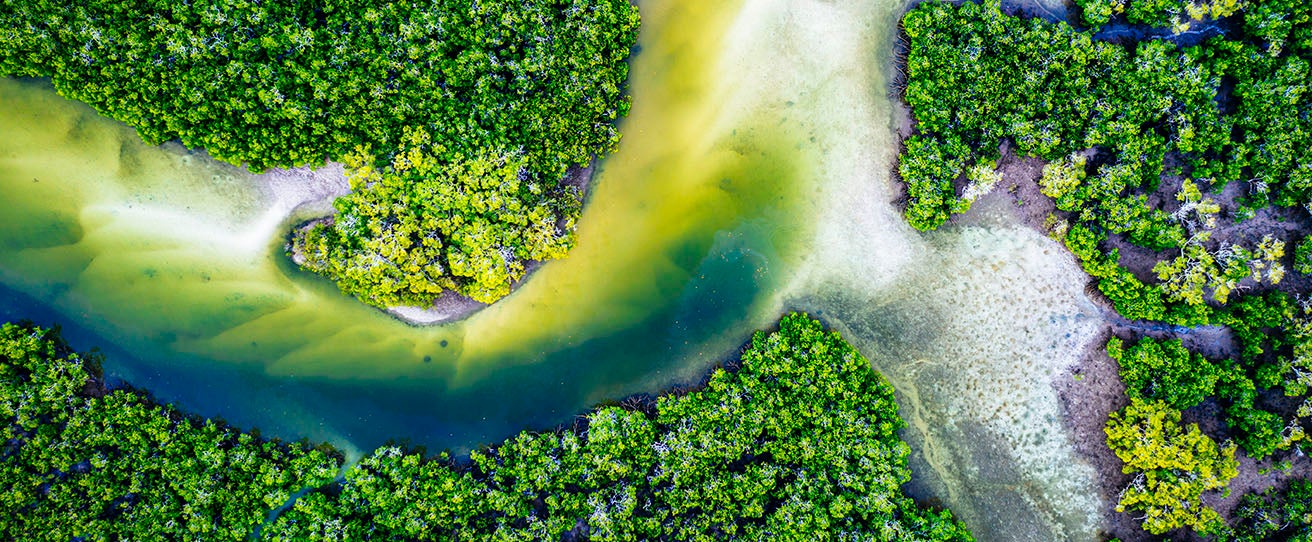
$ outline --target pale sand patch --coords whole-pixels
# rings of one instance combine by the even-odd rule
[[[344,166],[337,162],[328,162],[325,166],[314,168],[308,166],[286,169],[276,168],[255,176],[256,184],[264,190],[272,210],[283,213],[284,218],[290,217],[294,212],[303,211],[326,215],[332,212],[331,203],[335,198],[348,194],[350,190]]]
[[[405,306],[391,307],[387,309],[388,313],[411,324],[420,325],[430,325],[453,321],[466,317],[488,306],[488,305],[460,295],[453,292],[447,292],[436,299],[432,307],[428,308]]]

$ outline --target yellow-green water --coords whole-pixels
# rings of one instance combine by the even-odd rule
[[[1097,520],[1090,471],[1073,455],[1051,384],[1093,335],[1095,311],[1082,294],[1083,277],[1057,245],[1015,225],[1004,215],[923,237],[906,227],[891,202],[896,196],[887,173],[895,157],[894,108],[885,91],[900,2],[885,0],[644,0],[641,45],[631,72],[634,104],[619,151],[601,162],[578,230],[578,244],[567,259],[546,264],[511,296],[457,324],[414,328],[338,294],[331,284],[292,268],[281,251],[293,207],[327,195],[269,190],[271,178],[256,177],[172,145],[147,147],[127,128],[57,96],[43,82],[0,79],[0,316],[63,324],[77,347],[106,346],[108,371],[190,410],[286,437],[326,440],[355,453],[394,438],[435,448],[465,448],[500,439],[520,429],[553,427],[598,402],[695,381],[716,361],[730,357],[754,329],[769,327],[787,307],[809,310],[841,330],[897,385],[917,470],[916,491],[952,506],[985,539],[1090,539]]]

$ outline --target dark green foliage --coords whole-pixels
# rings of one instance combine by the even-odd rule
[[[1241,348],[1241,359],[1244,364],[1260,373],[1263,365],[1269,365],[1272,356],[1277,354],[1287,342],[1286,334],[1282,331],[1285,326],[1293,321],[1299,312],[1292,299],[1286,294],[1279,292],[1272,292],[1262,296],[1244,296],[1217,313],[1217,322],[1230,328]],[[1264,388],[1274,386],[1277,382],[1269,378],[1258,379]]]
[[[1312,236],[1304,236],[1295,247],[1293,269],[1297,272],[1304,275],[1312,275]]]
[[[318,492],[304,497],[264,532],[277,540],[449,539],[554,540],[577,528],[593,540],[823,540],[846,539],[905,540],[970,540],[970,535],[947,513],[920,509],[899,491],[908,478],[906,445],[897,438],[900,422],[889,384],[851,347],[805,315],[785,316],[777,333],[757,333],[736,371],[716,370],[702,391],[659,398],[654,417],[612,406],[588,414],[586,427],[574,432],[522,433],[499,447],[474,453],[472,470],[455,468],[445,459],[430,463],[391,447],[380,450],[349,472],[340,492]]]
[[[1162,401],[1173,408],[1181,410],[1197,405],[1213,393],[1221,371],[1202,355],[1188,351],[1179,339],[1162,341],[1145,338],[1126,347],[1120,339],[1112,338],[1106,346],[1107,354],[1120,365],[1120,376],[1126,387],[1126,395],[1131,398],[1149,399]]]
[[[1226,406],[1227,422],[1236,432],[1238,441],[1253,457],[1262,458],[1280,449],[1286,449],[1306,439],[1304,423],[1312,412],[1287,412],[1285,416],[1257,407],[1260,390],[1280,389],[1285,396],[1307,398],[1312,380],[1312,314],[1288,295],[1276,291],[1261,296],[1245,296],[1219,314],[1218,320],[1232,329],[1241,349],[1240,362],[1218,388],[1218,393],[1230,403]]]
[[[1143,283],[1118,264],[1117,252],[1101,249],[1109,235],[1121,235],[1134,244],[1157,250],[1182,247],[1199,217],[1186,214],[1175,216],[1149,206],[1147,194],[1159,184],[1167,152],[1201,153],[1227,139],[1214,102],[1218,78],[1166,42],[1142,42],[1130,53],[1120,46],[1096,41],[1066,25],[1004,16],[995,1],[954,5],[928,1],[907,15],[903,25],[911,41],[906,98],[916,118],[919,134],[909,139],[900,166],[908,191],[907,218],[918,229],[932,229],[970,204],[953,193],[953,183],[967,163],[995,158],[998,143],[1010,139],[1019,153],[1055,162],[1045,173],[1041,188],[1071,220],[1065,239],[1103,291],[1127,318],[1161,320],[1183,325],[1206,323],[1208,310],[1200,295],[1207,283],[1171,281],[1169,290]],[[1089,166],[1080,151],[1091,148],[1106,149],[1108,158]],[[1192,206],[1210,210],[1210,201],[1197,201]],[[1177,132],[1168,139],[1160,134],[1164,127]],[[1194,267],[1182,260],[1180,272]]]
[[[1157,27],[1168,27],[1178,34],[1197,22],[1237,16],[1242,17],[1244,29],[1253,40],[1261,44],[1264,51],[1274,56],[1291,48],[1306,52],[1312,49],[1312,7],[1302,0],[1073,0],[1081,9],[1083,22],[1096,29],[1121,16],[1126,22]]]
[[[1235,338],[1241,347],[1241,362],[1258,387],[1263,389],[1283,387],[1287,396],[1307,395],[1312,380],[1307,373],[1312,369],[1312,315],[1307,306],[1281,292],[1274,291],[1261,296],[1246,296],[1220,313],[1218,320],[1233,330]]]
[[[1090,26],[1096,28],[1108,23],[1114,16],[1123,16],[1127,22],[1157,27],[1169,27],[1178,32],[1188,29],[1191,23],[1208,19],[1218,19],[1231,16],[1250,3],[1260,3],[1261,0],[1174,0],[1073,0],[1081,8],[1084,22]]]
[[[455,465],[445,453],[434,461],[391,447],[382,448],[346,471],[344,481],[332,482],[341,462],[321,452],[256,438],[211,422],[196,422],[124,390],[106,392],[93,376],[97,365],[69,352],[51,331],[6,324],[0,331],[0,410],[6,443],[0,461],[0,537],[9,540],[243,540],[259,528],[261,538],[273,540],[556,540],[573,531],[593,540],[848,539],[903,540],[972,540],[949,512],[920,508],[900,491],[910,475],[892,388],[852,347],[805,315],[785,316],[777,333],[757,333],[737,370],[716,370],[702,391],[660,397],[653,414],[616,407],[598,408],[575,431],[525,432],[496,447],[472,453],[472,465]],[[298,490],[312,488],[272,522],[264,522]]]
[[[1061,209],[1074,213],[1074,218],[1100,230],[1127,235],[1133,242],[1155,249],[1181,246],[1185,239],[1185,230],[1165,213],[1149,207],[1142,188],[1154,185],[1162,173],[1165,153],[1206,144],[1225,136],[1216,130],[1215,85],[1207,71],[1198,70],[1168,43],[1142,42],[1132,54],[1118,46],[1097,41],[1065,25],[1003,16],[996,0],[983,3],[965,2],[958,6],[929,1],[907,14],[902,24],[911,42],[907,63],[908,80],[906,98],[916,118],[919,137],[942,142],[931,146],[908,144],[903,156],[903,177],[908,183],[908,219],[920,229],[933,229],[946,218],[944,213],[965,208],[948,188],[963,164],[996,157],[996,146],[1004,139],[1014,142],[1019,154],[1057,160],[1092,147],[1107,147],[1115,158],[1098,166],[1093,175],[1066,190],[1051,190]],[[1189,126],[1189,138],[1166,139],[1157,133],[1160,125]],[[937,160],[952,167],[929,168],[920,164]]]
[[[1126,387],[1126,396],[1132,399],[1161,401],[1172,409],[1183,410],[1197,405],[1207,398],[1215,396],[1222,400],[1225,414],[1224,419],[1237,442],[1251,458],[1261,459],[1291,445],[1284,437],[1285,420],[1275,413],[1257,407],[1258,387],[1241,366],[1230,362],[1218,362],[1186,349],[1179,339],[1161,341],[1145,337],[1127,347],[1120,339],[1114,338],[1107,343],[1107,354],[1120,365],[1120,376]]]
[[[1243,220],[1267,205],[1312,208],[1312,3],[1281,0],[1076,0],[1088,25],[1135,23],[1189,30],[1198,21],[1242,15],[1221,24],[1222,35],[1185,49],[1164,38],[1123,44],[1100,41],[1065,24],[1003,15],[998,0],[921,3],[902,21],[909,43],[905,97],[918,124],[902,155],[900,171],[907,187],[906,219],[918,229],[934,229],[971,204],[956,192],[970,164],[993,161],[1007,141],[1017,154],[1047,161],[1038,187],[1057,207],[1049,222],[1054,237],[1063,241],[1122,317],[1184,326],[1229,325],[1241,350],[1238,360],[1210,360],[1186,350],[1180,341],[1142,340],[1127,347],[1114,339],[1107,352],[1118,361],[1132,404],[1109,424],[1109,444],[1126,463],[1143,462],[1142,474],[1122,496],[1121,509],[1143,511],[1146,529],[1158,533],[1185,526],[1212,532],[1219,528],[1219,516],[1198,506],[1201,491],[1224,488],[1234,461],[1160,469],[1160,452],[1182,437],[1196,453],[1216,446],[1196,429],[1181,431],[1179,411],[1215,397],[1231,436],[1252,457],[1261,459],[1305,441],[1312,410],[1312,311],[1279,290],[1262,296],[1239,296],[1247,287],[1279,285],[1286,272],[1285,240],[1269,234],[1260,240],[1239,238],[1217,225],[1220,218]],[[1122,241],[1157,253],[1154,281],[1144,282],[1120,262]],[[1226,209],[1213,198],[1230,183],[1243,183],[1238,210]],[[1312,271],[1312,242],[1305,241],[1293,250],[1295,271]],[[1159,192],[1162,186],[1179,186],[1175,194]],[[1294,400],[1273,397],[1275,388]]]
[[[249,537],[275,508],[283,504],[299,489],[324,485],[336,475],[340,462],[324,453],[299,446],[261,440],[210,421],[193,421],[168,408],[162,408],[127,390],[107,391],[99,387],[96,362],[71,353],[54,332],[28,326],[5,324],[0,330],[0,409],[5,445],[0,454],[0,536],[7,540],[241,540]]]
[[[1281,449],[1288,448],[1282,433],[1286,423],[1278,414],[1236,401],[1226,409],[1225,421],[1234,434],[1236,442],[1244,449],[1248,456],[1258,460],[1263,459]]]
[[[899,174],[906,184],[908,197],[913,203],[907,207],[906,216],[912,226],[922,230],[932,230],[943,224],[953,212],[964,211],[962,202],[954,195],[953,180],[963,174],[965,163],[964,156],[968,150],[962,147],[960,141],[955,141],[956,147],[952,148],[934,138],[914,136],[905,141],[906,149],[899,164]]]
[[[1312,5],[1303,0],[1250,0],[1251,6],[1244,15],[1245,29],[1252,35],[1261,40],[1266,52],[1277,55],[1290,49],[1305,55],[1312,53]]]
[[[442,145],[439,158],[448,161],[491,148],[523,148],[537,172],[559,175],[568,164],[582,164],[614,145],[618,135],[609,123],[628,110],[621,90],[628,71],[624,60],[635,39],[638,15],[628,0],[542,0],[506,2],[352,0],[260,2],[241,0],[200,0],[188,2],[10,0],[0,12],[0,74],[51,77],[58,91],[138,128],[148,142],[180,138],[187,146],[204,148],[223,160],[248,164],[254,169],[317,163],[344,155],[362,145],[386,154],[399,145],[404,128],[428,130]]]
[[[1251,493],[1244,496],[1236,512],[1231,532],[1221,539],[1237,542],[1257,542],[1271,540],[1283,540],[1293,542],[1312,542],[1312,480],[1293,480],[1283,489],[1272,487],[1260,493]]]
[[[1215,158],[1205,157],[1198,161],[1198,175],[1214,176],[1218,183],[1246,182],[1250,188],[1249,206],[1258,207],[1273,203],[1283,206],[1304,205],[1312,198],[1312,106],[1312,67],[1312,48],[1300,51],[1300,55],[1272,56],[1264,53],[1260,46],[1250,43],[1212,39],[1195,53],[1217,76],[1232,78],[1236,82],[1231,97],[1236,111],[1224,119],[1235,136],[1214,151]],[[1312,13],[1312,8],[1303,7],[1304,12]]]
[[[1118,313],[1131,320],[1145,320],[1170,321],[1179,325],[1195,325],[1206,322],[1210,311],[1209,307],[1178,304],[1168,305],[1160,286],[1153,284],[1145,284],[1133,275],[1130,271],[1119,264],[1119,253],[1117,248],[1105,253],[1099,249],[1099,243],[1106,238],[1083,226],[1076,225],[1069,227],[1064,240],[1067,246],[1080,261],[1085,271],[1097,281],[1098,288],[1113,304]]]

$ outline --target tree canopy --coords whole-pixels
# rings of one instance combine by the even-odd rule
[[[92,0],[74,4],[44,0],[13,0],[0,13],[0,74],[51,78],[59,92],[137,128],[145,140],[156,143],[177,138],[190,147],[207,149],[215,157],[255,169],[320,163],[346,155],[359,146],[371,147],[385,162],[401,142],[405,128],[432,132],[439,158],[447,161],[491,148],[523,148],[537,171],[558,176],[568,164],[583,164],[614,145],[618,135],[610,122],[628,110],[623,91],[630,46],[635,42],[638,14],[628,0],[422,1],[353,0],[258,2],[247,0],[199,0],[187,2]]]
[[[1247,494],[1242,499],[1236,513],[1237,521],[1222,539],[1237,542],[1257,542],[1267,540],[1286,540],[1292,542],[1306,542],[1312,540],[1312,480],[1294,480],[1282,487],[1271,487],[1264,491]]]
[[[1143,339],[1125,348],[1121,339],[1113,338],[1107,343],[1107,352],[1120,366],[1120,376],[1126,387],[1126,396],[1133,398],[1161,400],[1175,409],[1185,409],[1195,406],[1213,394],[1221,372],[1212,362],[1201,355],[1187,350],[1179,339],[1163,341]]]
[[[175,410],[155,404],[131,390],[104,390],[97,358],[73,354],[54,331],[24,325],[4,324],[0,329],[0,420],[5,444],[0,453],[0,535],[6,540],[240,540],[250,538],[273,510],[288,502],[296,491],[329,483],[336,475],[341,461],[334,455],[300,445],[262,440],[214,421],[190,418]]]
[[[378,170],[365,163],[366,155],[352,156],[351,193],[335,201],[336,215],[331,221],[316,222],[294,234],[292,249],[304,259],[303,266],[336,280],[342,290],[376,306],[431,305],[436,297],[449,290],[488,304],[509,293],[512,283],[524,277],[527,261],[561,258],[572,245],[572,229],[581,204],[575,191],[532,173],[523,154],[506,152],[488,154],[446,165],[433,158],[433,144],[426,133],[415,130],[390,165]]]
[[[497,540],[558,539],[567,532],[583,532],[592,540],[851,539],[902,540],[970,540],[968,532],[947,513],[919,508],[899,490],[910,477],[905,463],[909,449],[896,436],[901,427],[890,387],[852,347],[805,315],[786,315],[776,333],[757,333],[735,369],[716,369],[703,389],[688,394],[660,396],[652,413],[607,406],[587,415],[586,423],[572,431],[521,434],[494,449],[474,452],[472,470],[457,469],[447,461],[429,462],[395,448],[382,448],[351,472],[339,492],[316,492],[304,497],[266,531],[277,540],[468,539],[494,533]]]
[[[1247,189],[1231,219],[1244,220],[1266,206],[1298,207],[1312,203],[1312,93],[1308,89],[1312,49],[1303,37],[1312,33],[1309,6],[1256,1],[1230,7],[1243,11],[1246,35],[1213,38],[1184,49],[1167,40],[1144,40],[1127,45],[1094,39],[1094,34],[1067,25],[1004,15],[997,0],[961,3],[927,2],[910,11],[902,21],[909,43],[905,97],[916,119],[916,132],[908,138],[898,168],[907,190],[906,216],[913,227],[932,230],[971,205],[969,170],[997,159],[1000,142],[1010,141],[1017,154],[1048,160],[1040,186],[1055,201],[1058,232],[1118,311],[1132,319],[1162,320],[1186,326],[1207,323],[1212,305],[1225,304],[1232,294],[1254,285],[1278,285],[1286,274],[1286,244],[1299,241],[1271,236],[1248,240],[1216,239],[1220,207],[1211,196],[1231,183],[1243,183]],[[1169,251],[1152,270],[1159,281],[1147,284],[1120,265],[1120,251],[1106,248],[1113,237],[1150,251]],[[1133,15],[1183,3],[1135,0],[1112,3]],[[1285,9],[1277,19],[1290,27],[1280,33],[1253,25],[1273,9]],[[1172,204],[1149,204],[1167,179],[1177,179],[1179,189],[1160,198]],[[1225,6],[1216,16],[1240,14]]]
[[[1117,507],[1117,511],[1136,510],[1144,513],[1143,528],[1151,534],[1160,534],[1186,526],[1205,533],[1218,532],[1225,524],[1217,512],[1202,503],[1203,492],[1223,489],[1237,473],[1234,444],[1221,446],[1200,431],[1196,424],[1182,425],[1180,412],[1159,401],[1149,401],[1133,398],[1129,406],[1111,415],[1106,427],[1107,444],[1124,463],[1123,472],[1136,475],[1128,488],[1123,491]]]

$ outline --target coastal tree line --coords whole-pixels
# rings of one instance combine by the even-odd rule
[[[342,457],[329,448],[268,440],[156,404],[130,389],[106,389],[96,358],[74,354],[54,331],[25,324],[5,324],[0,330],[0,416],[6,441],[0,459],[0,538],[15,540],[203,539],[212,540],[543,540],[567,537],[595,540],[850,539],[972,541],[972,537],[950,512],[919,506],[900,490],[910,477],[907,446],[896,434],[903,427],[890,386],[855,349],[807,315],[791,314],[772,333],[758,332],[737,362],[713,371],[700,390],[660,396],[649,409],[608,406],[591,411],[572,428],[541,432],[527,431],[458,461],[444,453],[434,458],[392,446],[380,448],[338,476]]]
[[[1309,535],[1305,481],[1247,497],[1230,524],[1206,503],[1238,474],[1236,452],[1282,464],[1312,451],[1307,438],[1312,419],[1312,309],[1297,286],[1312,269],[1312,239],[1287,231],[1308,231],[1312,191],[1312,4],[1280,1],[1079,0],[1082,27],[1008,15],[997,0],[957,3],[927,2],[910,11],[902,21],[907,41],[904,96],[916,121],[897,168],[907,192],[905,215],[911,226],[935,230],[993,188],[1008,183],[995,172],[1004,148],[1046,162],[1037,187],[1056,207],[1045,225],[1049,234],[1066,245],[1120,315],[1182,327],[1216,325],[1228,327],[1239,349],[1231,359],[1210,359],[1187,349],[1180,340],[1110,340],[1106,351],[1119,365],[1129,405],[1112,414],[1106,425],[1107,443],[1132,479],[1120,494],[1117,510],[1135,514],[1147,532],[1160,535],[1183,527],[1219,540],[1300,539]],[[1123,23],[1173,28],[1177,33],[1219,18],[1221,34],[1185,48],[1170,38],[1108,41],[1093,38],[1098,26]],[[1204,403],[1216,405],[1225,434],[1211,437],[1182,414]],[[1122,262],[1122,250],[1151,255],[1151,269],[1131,269]],[[1241,225],[1256,220],[1295,220],[1296,228],[1254,228]]]
[[[443,203],[441,219],[477,223],[489,214],[486,205],[511,218],[496,223],[502,231],[478,242],[445,229],[414,233],[404,227],[360,228],[362,217],[348,214],[326,224],[346,223],[333,233],[302,242],[329,246],[306,266],[342,283],[344,290],[376,305],[399,300],[419,305],[433,302],[433,291],[452,289],[490,300],[503,295],[528,259],[558,258],[571,243],[579,194],[560,182],[570,166],[582,166],[615,148],[619,135],[613,122],[628,112],[627,59],[636,40],[639,15],[629,0],[422,1],[356,0],[303,1],[199,0],[185,2],[12,0],[0,12],[0,75],[50,78],[59,93],[133,126],[148,143],[174,140],[254,171],[351,159],[353,168],[375,170],[410,183],[360,183],[353,187],[355,200],[386,202],[395,218],[434,210],[406,207],[407,201],[447,197],[447,192],[504,181],[481,165],[491,159],[515,164],[515,185],[493,190],[499,197],[491,202],[454,198]],[[413,134],[426,134],[422,151],[430,165],[423,179],[398,156],[417,150]],[[417,263],[424,273],[410,273]]]

